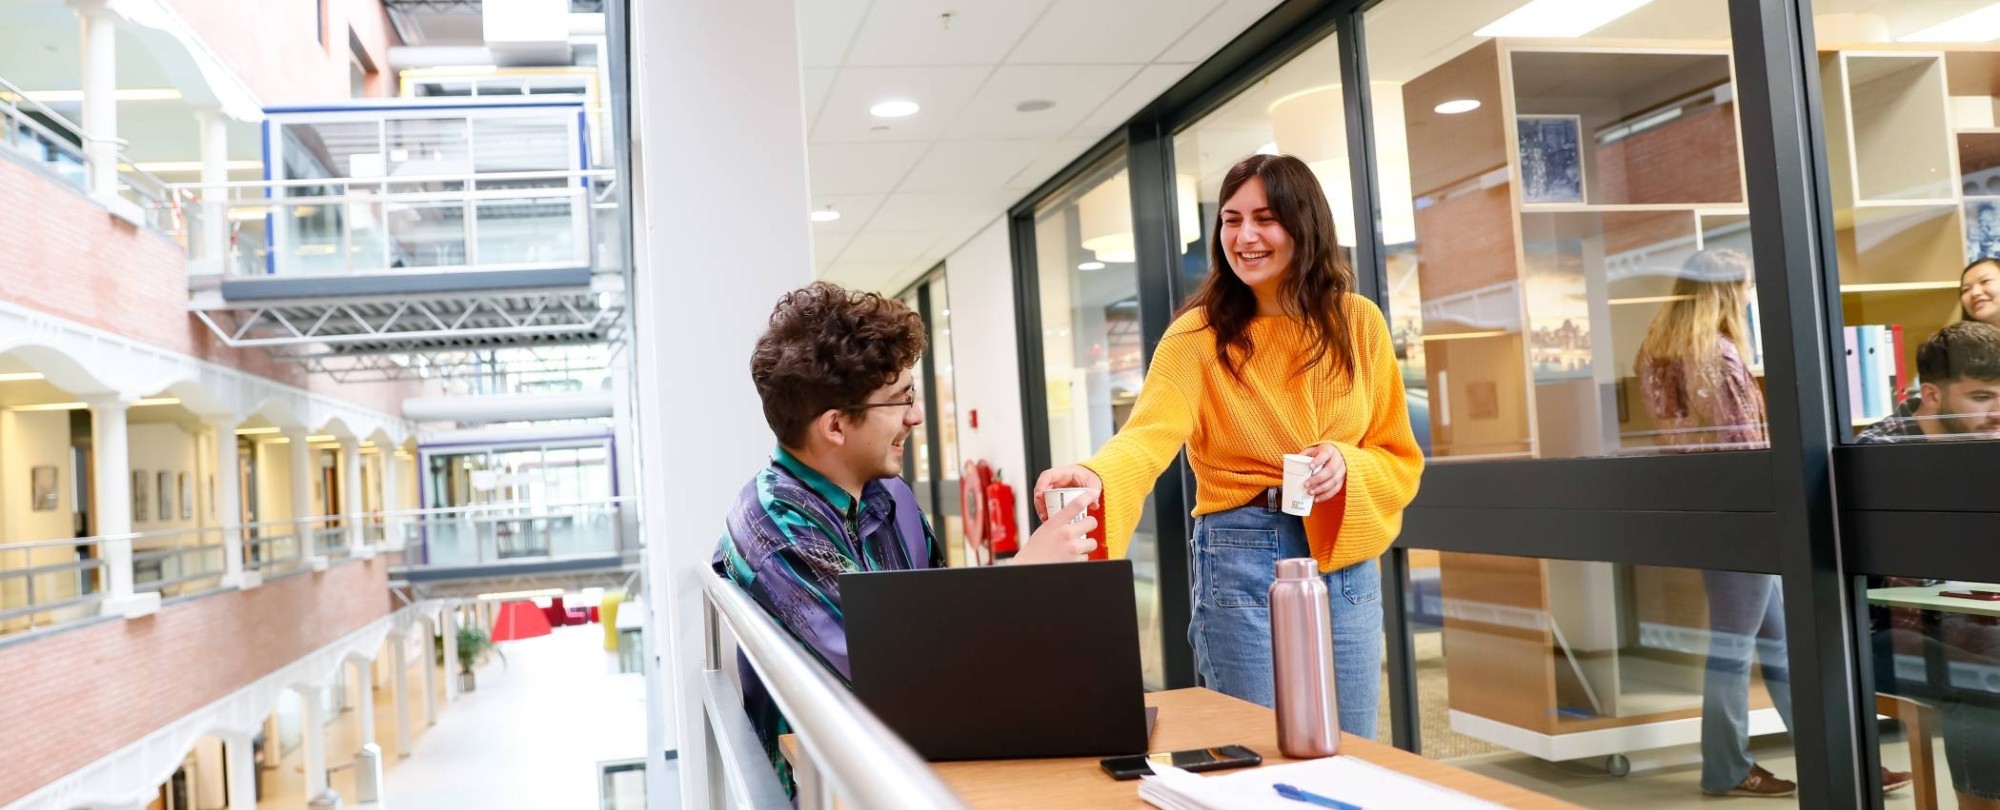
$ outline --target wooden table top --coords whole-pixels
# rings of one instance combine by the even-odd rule
[[[1137,797],[1138,781],[1114,781],[1099,768],[1099,757],[1079,758],[935,762],[932,769],[959,796],[974,808],[1150,808]],[[1159,753],[1235,744],[1245,745],[1260,754],[1267,765],[1291,762],[1279,753],[1272,710],[1205,689],[1191,688],[1146,694],[1145,705],[1159,708],[1150,748]],[[1365,739],[1344,734],[1341,753],[1507,807],[1523,810],[1572,810],[1575,805]],[[797,763],[795,739],[784,739],[787,756]]]
[[[1870,603],[1879,605],[1985,616],[2000,617],[2000,602],[1994,602],[1953,597],[1944,597],[1937,595],[1942,591],[1971,590],[1996,590],[1986,583],[1960,583],[1931,586],[1907,586],[1869,589],[1866,594]]]

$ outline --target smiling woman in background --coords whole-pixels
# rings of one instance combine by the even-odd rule
[[[1352,275],[1338,251],[1333,218],[1319,181],[1297,157],[1259,155],[1240,161],[1225,174],[1210,252],[1211,273],[1160,341],[1130,419],[1091,460],[1045,472],[1036,485],[1035,508],[1045,510],[1043,493],[1054,487],[1086,487],[1104,498],[1109,551],[1122,556],[1153,484],[1184,446],[1197,481],[1190,637],[1201,674],[1210,688],[1268,706],[1274,701],[1268,594],[1279,558],[1316,558],[1330,594],[1341,730],[1370,738],[1376,729],[1382,652],[1380,582],[1376,559],[1398,535],[1402,513],[1415,494],[1424,462],[1410,425],[1402,382],[1385,319],[1372,301],[1351,293]],[[1279,511],[1278,494],[1286,454],[1310,455],[1314,472],[1306,486],[1318,506],[1304,519]]]

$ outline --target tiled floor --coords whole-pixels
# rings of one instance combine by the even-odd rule
[[[646,708],[643,677],[619,673],[603,648],[603,629],[595,624],[556,629],[550,636],[503,643],[504,664],[496,659],[480,670],[477,690],[439,708],[437,726],[418,730],[408,760],[396,757],[392,695],[386,690],[377,692],[377,736],[384,750],[385,792],[380,808],[391,810],[534,810],[597,807],[597,762],[644,757],[646,745]],[[268,791],[258,810],[305,810],[299,755],[294,751],[278,769],[265,774]],[[344,763],[352,757],[357,733],[350,711],[328,729],[330,760]],[[352,771],[341,767],[329,779],[351,809],[356,806]],[[412,715],[421,727],[421,706],[412,703]]]

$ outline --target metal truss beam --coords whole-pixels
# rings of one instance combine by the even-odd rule
[[[194,312],[228,347],[237,348],[291,347],[317,344],[366,346],[376,351],[397,351],[397,347],[415,348],[425,342],[469,341],[477,338],[480,344],[535,343],[535,338],[576,337],[589,340],[616,321],[623,308],[622,295],[572,291],[520,291],[426,299],[401,299],[264,302],[252,305],[195,307]]]

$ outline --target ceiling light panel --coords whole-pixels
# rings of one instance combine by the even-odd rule
[[[937,139],[979,89],[992,69],[984,67],[946,67],[918,68],[845,68],[836,78],[810,134],[811,143],[872,143],[926,141]],[[880,118],[871,114],[870,109],[885,100],[909,100],[921,105],[921,113],[907,118]],[[875,126],[888,126],[887,130],[875,131]]]
[[[1532,0],[1474,33],[1477,37],[1563,38],[1580,37],[1647,4],[1651,0]]]

